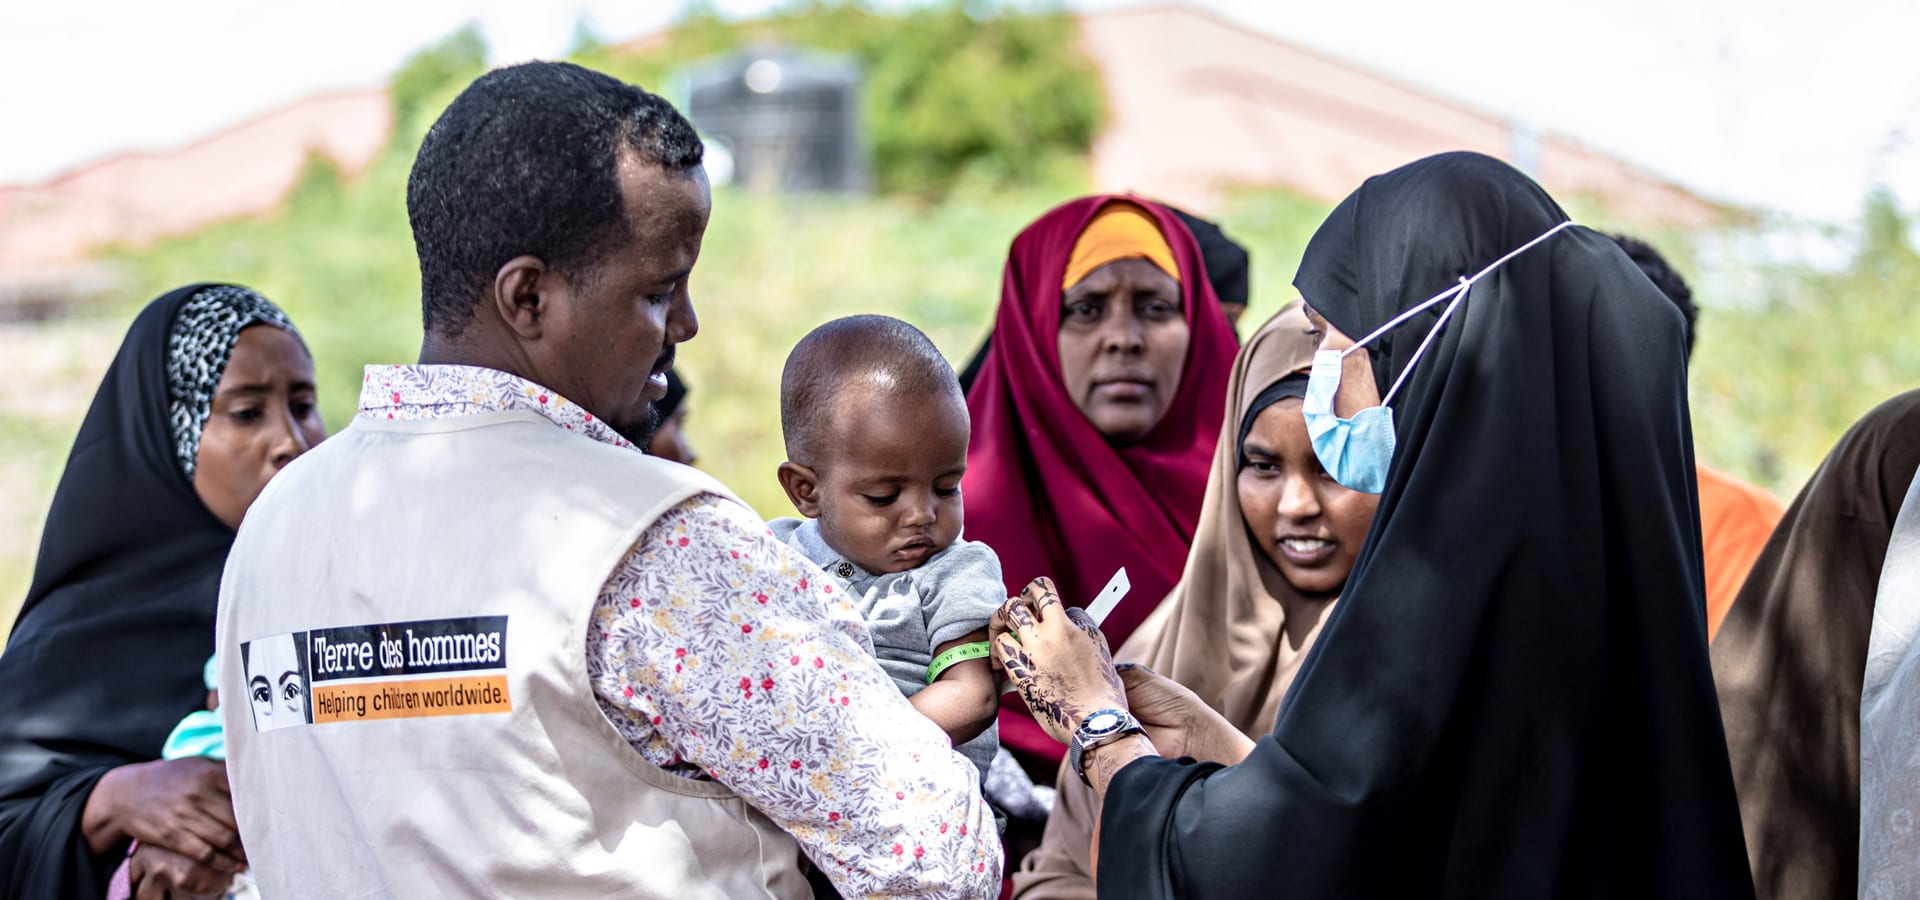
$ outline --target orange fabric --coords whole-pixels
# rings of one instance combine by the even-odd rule
[[[1783,504],[1765,490],[1696,462],[1705,572],[1708,636],[1710,641],[1720,628],[1754,563],[1785,511]]]
[[[1139,206],[1125,202],[1114,202],[1106,205],[1093,217],[1074,244],[1065,272],[1062,289],[1069,289],[1102,265],[1121,259],[1145,258],[1178,282],[1181,276],[1170,246],[1155,220]]]

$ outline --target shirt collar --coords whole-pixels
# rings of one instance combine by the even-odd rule
[[[872,579],[873,574],[865,571],[828,545],[820,531],[818,520],[810,518],[802,521],[794,530],[792,540],[797,549],[813,563],[847,583]]]
[[[461,365],[387,365],[366,367],[359,403],[359,416],[403,420],[427,420],[502,411],[533,411],[559,426],[601,442],[624,448],[638,449],[599,418],[550,389],[510,373],[484,367]]]

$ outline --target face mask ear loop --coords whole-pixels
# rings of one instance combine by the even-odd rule
[[[1459,293],[1447,307],[1425,337],[1381,402],[1381,406],[1388,406],[1391,400],[1410,375],[1430,345],[1462,302],[1467,298],[1472,282],[1467,276],[1461,276],[1458,287]]]
[[[1509,261],[1535,246],[1545,241],[1561,231],[1576,224],[1571,220],[1564,220],[1533,239],[1509,252],[1470,277],[1462,280],[1470,283],[1478,280]]]
[[[1404,322],[1435,304],[1447,299],[1462,290],[1468,279],[1463,278],[1462,283],[1449,288],[1417,304],[1391,319],[1341,352],[1343,357],[1365,346],[1384,334],[1394,329]]]
[[[1462,276],[1457,284],[1402,312],[1341,352],[1342,359],[1435,304],[1453,295],[1454,299],[1427,335],[1382,401],[1383,407],[1389,402],[1410,373],[1434,337],[1469,291],[1473,283],[1522,253],[1574,224],[1573,219],[1564,220],[1533,239],[1509,252],[1471,276]]]

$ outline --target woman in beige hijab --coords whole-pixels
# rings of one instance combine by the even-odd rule
[[[1345,489],[1324,474],[1310,444],[1300,408],[1314,347],[1300,302],[1283,309],[1248,340],[1236,358],[1227,395],[1229,406],[1214,456],[1199,524],[1182,579],[1115,656],[1118,660],[1142,664],[1186,686],[1252,738],[1271,730],[1280,703],[1351,568],[1369,528],[1378,497]],[[1012,878],[1016,898],[1094,898],[1088,858],[1095,814],[1092,792],[1063,767],[1057,800],[1042,842]]]

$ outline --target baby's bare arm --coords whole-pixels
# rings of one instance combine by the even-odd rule
[[[936,681],[911,697],[910,701],[917,710],[940,726],[957,746],[980,735],[994,722],[998,707],[995,683],[989,660],[981,658],[955,663],[944,670]],[[935,649],[935,656],[957,646],[987,640],[985,628],[945,643]]]

